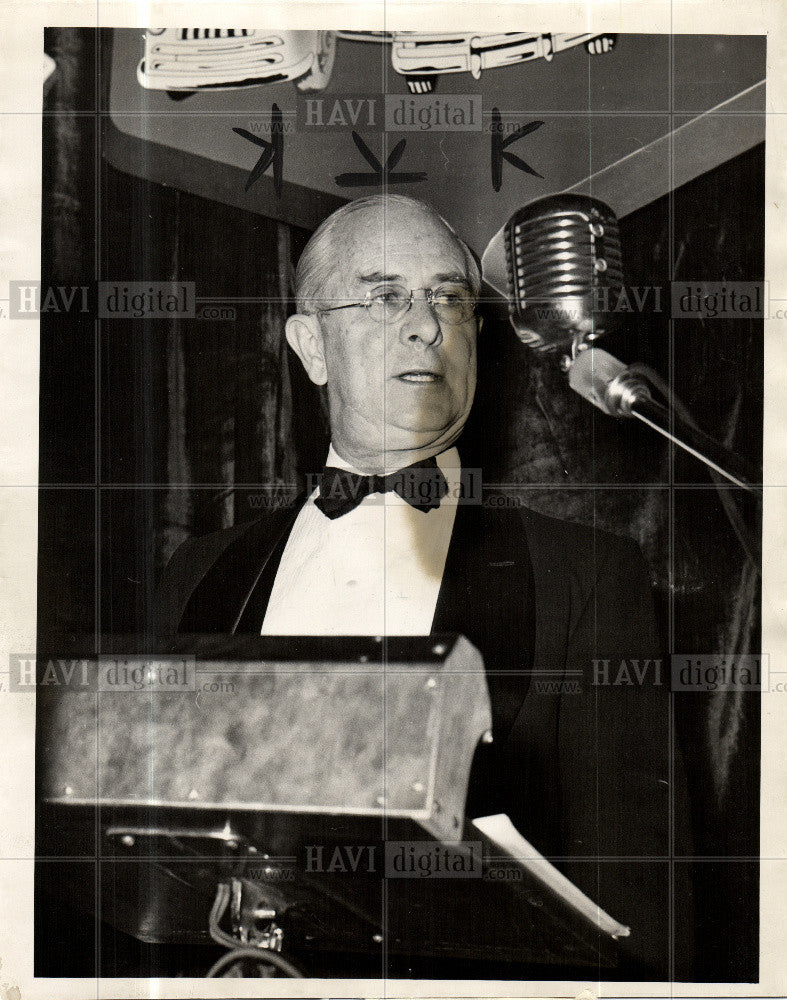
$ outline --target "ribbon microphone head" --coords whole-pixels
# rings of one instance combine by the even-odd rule
[[[623,285],[622,261],[617,219],[613,210],[600,200],[585,195],[562,194],[548,196],[532,202],[516,212],[504,227],[504,232],[510,319],[520,341],[540,352],[562,351],[595,340],[618,327],[621,316],[609,307],[616,302]]]

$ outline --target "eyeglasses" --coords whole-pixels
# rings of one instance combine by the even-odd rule
[[[368,292],[363,300],[342,305],[317,309],[316,314],[350,308],[365,308],[372,320],[380,324],[397,322],[409,311],[415,298],[416,291],[424,291],[424,297],[440,320],[448,324],[457,324],[467,320],[474,315],[477,302],[476,297],[470,287],[464,284],[451,282],[443,284],[434,289],[408,289],[400,285],[386,285],[373,288]]]

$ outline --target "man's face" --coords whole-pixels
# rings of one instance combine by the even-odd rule
[[[455,324],[441,320],[419,290],[407,312],[393,323],[377,323],[366,308],[351,308],[320,314],[333,442],[340,454],[352,462],[383,455],[388,466],[403,458],[412,461],[412,453],[435,454],[454,443],[469,414],[475,390],[477,318],[473,315]],[[363,300],[368,292],[393,283],[409,289],[434,289],[447,282],[468,281],[467,268],[462,248],[447,229],[415,207],[394,205],[384,213],[377,209],[360,211],[345,222],[336,251],[336,272],[326,294],[325,306]]]

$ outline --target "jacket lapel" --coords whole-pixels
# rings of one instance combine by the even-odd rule
[[[484,660],[492,705],[493,731],[496,741],[507,737],[528,689],[534,639],[534,598],[529,554],[516,512],[487,510],[480,505],[459,504],[432,627],[432,632],[454,632],[464,634],[480,651]]]
[[[518,829],[542,852],[561,853],[561,777],[558,733],[562,698],[560,682],[564,679],[570,624],[574,611],[570,574],[566,571],[566,541],[555,528],[530,511],[521,511],[533,575],[534,607],[532,668],[534,677],[510,729],[506,742],[500,749],[499,767],[505,774],[516,773],[520,778],[507,792],[506,808]]]
[[[234,633],[238,631],[255,631],[248,623],[249,615],[244,616],[252,595],[275,554],[280,558],[286,539],[303,504],[303,498],[291,507],[250,523],[247,529],[232,541],[213,564],[191,595],[186,605],[178,630],[182,633]],[[262,620],[262,616],[256,624],[256,631],[261,630]],[[269,589],[264,601],[266,607]],[[259,611],[259,599],[255,602]],[[238,628],[243,621],[244,628]]]
[[[533,670],[564,670],[568,636],[572,619],[572,597],[571,578],[565,570],[566,561],[566,546],[552,524],[550,530],[544,530],[543,519],[537,513],[523,509],[525,533],[533,571],[536,612]]]

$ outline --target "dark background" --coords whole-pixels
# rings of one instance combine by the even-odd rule
[[[268,297],[267,303],[237,304],[237,321],[96,321],[78,314],[41,316],[39,638],[43,648],[71,636],[147,631],[158,574],[181,540],[255,516],[248,497],[263,484],[294,487],[322,464],[327,447],[327,420],[319,397],[282,337],[291,271],[309,232],[119,171],[101,157],[100,116],[95,113],[95,96],[102,86],[97,34],[86,30],[52,29],[45,43],[60,67],[43,121],[44,165],[42,243],[42,284],[145,280],[192,280],[209,295]],[[612,421],[572,394],[553,362],[537,359],[516,340],[509,325],[489,315],[481,338],[479,390],[465,445],[488,483],[519,484],[531,505],[553,515],[595,524],[638,539],[648,561],[665,639],[671,653],[742,653],[759,651],[759,570],[747,560],[704,468],[634,422]],[[626,283],[663,287],[664,312],[636,314],[603,346],[626,361],[643,360],[667,378],[704,430],[758,464],[762,450],[762,321],[754,320],[669,321],[669,281],[763,280],[764,147],[759,146],[620,220]],[[695,978],[701,981],[756,981],[758,936],[759,767],[760,696],[721,692],[675,696],[676,715],[692,795],[698,944]],[[63,975],[93,959],[82,925],[60,953],[49,950],[44,975]],[[59,907],[53,866],[39,867],[39,934]],[[760,538],[757,504],[736,494],[749,533]],[[105,948],[101,973],[110,976],[123,962]]]

